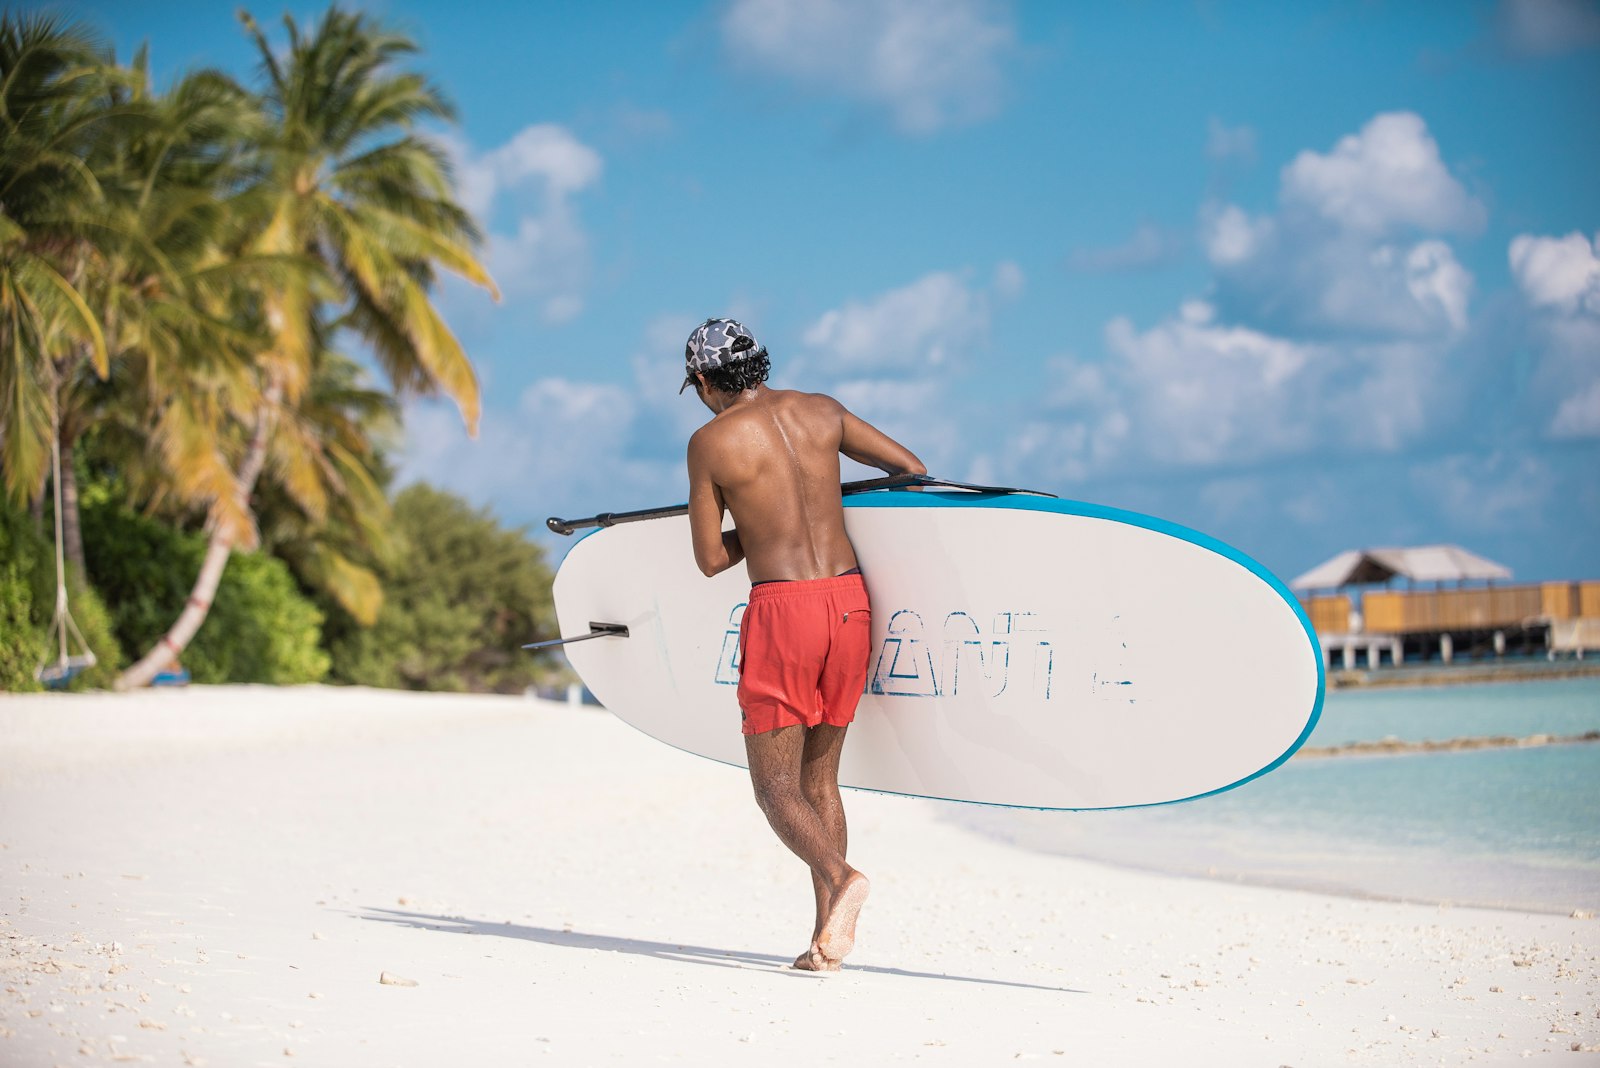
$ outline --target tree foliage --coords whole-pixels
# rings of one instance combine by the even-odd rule
[[[471,430],[480,408],[476,372],[433,301],[441,270],[495,292],[478,256],[482,230],[459,202],[446,151],[419,126],[453,119],[443,92],[412,67],[417,45],[370,15],[333,6],[309,23],[286,16],[275,42],[244,12],[239,16],[261,59],[252,85],[215,70],[193,70],[157,92],[142,48],[125,66],[90,28],[51,16],[0,12],[0,496],[42,511],[54,447],[62,454],[60,497],[67,560],[79,560],[111,611],[87,588],[73,591],[73,614],[89,639],[108,648],[86,682],[106,684],[127,651],[151,650],[114,681],[138,686],[187,644],[184,662],[198,681],[307,681],[327,672],[318,603],[364,679],[395,685],[512,688],[532,677],[536,662],[513,649],[548,613],[548,574],[528,540],[475,513],[458,518],[485,554],[455,573],[435,572],[447,595],[416,581],[417,543],[431,545],[425,523],[402,553],[384,453],[396,434],[400,398],[421,393],[450,397]],[[20,521],[6,528],[18,557],[0,570],[0,636],[31,679],[38,626],[54,607],[52,546],[35,567],[40,529]],[[401,634],[402,656],[362,632],[375,622]],[[380,616],[385,597],[400,589],[411,599],[406,610]],[[492,613],[470,624],[460,605],[492,602]],[[438,647],[417,619],[441,624]],[[365,362],[340,354],[345,344],[360,345]],[[514,580],[480,566],[497,559]],[[5,686],[22,669],[0,666]]]
[[[34,575],[48,548],[28,519],[0,500],[0,690],[22,692],[39,689],[32,674],[48,652],[43,622],[35,617]]]
[[[329,658],[320,645],[322,614],[301,592],[284,562],[262,552],[240,554],[221,581],[207,624],[184,654],[183,662],[194,681],[289,684],[321,681],[328,671]],[[93,583],[111,607],[111,620],[119,641],[128,648],[144,648],[159,637],[189,595],[189,582],[206,548],[203,535],[183,532],[109,503],[91,503],[85,507],[84,530]]]
[[[347,629],[332,641],[334,677],[342,681],[393,688],[518,692],[551,672],[549,662],[519,647],[555,633],[549,574],[541,549],[520,529],[505,529],[485,510],[474,510],[458,497],[424,485],[413,485],[399,494],[394,503],[395,533],[399,546],[383,577],[387,597],[373,627]]]
[[[0,499],[0,691],[26,692],[40,688],[33,675],[40,664],[53,659],[60,653],[55,636],[47,631],[54,617],[56,586],[53,547],[26,516]],[[97,664],[72,678],[69,688],[78,690],[108,686],[124,662],[123,651],[114,634],[110,613],[95,591],[73,575],[69,588],[71,610],[87,646],[96,655]],[[74,654],[80,651],[74,641],[69,651]]]

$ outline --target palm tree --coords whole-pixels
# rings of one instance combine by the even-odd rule
[[[101,253],[94,241],[88,223],[103,211],[105,197],[99,178],[87,163],[95,139],[117,118],[118,109],[107,104],[107,91],[117,78],[100,43],[82,27],[44,16],[7,15],[0,16],[0,447],[5,491],[13,500],[36,499],[41,494],[58,425],[60,384],[78,360],[86,361],[100,377],[107,373],[109,358],[103,332],[80,289]]]
[[[161,496],[186,502],[233,501],[234,459],[220,447],[222,425],[255,407],[259,395],[250,362],[264,334],[236,313],[249,285],[282,278],[293,267],[232,255],[238,243],[237,210],[248,175],[244,136],[259,113],[250,96],[224,75],[205,70],[184,76],[164,97],[151,95],[143,49],[122,81],[111,88],[111,104],[141,119],[94,143],[88,162],[101,179],[104,202],[87,224],[101,255],[83,285],[84,296],[100,318],[109,351],[109,375],[92,374],[85,360],[65,369],[61,382],[58,435],[63,461],[64,526],[67,555],[84,567],[72,456],[79,438],[92,426],[129,421],[148,439],[127,454],[131,468],[151,470],[141,459],[159,460],[144,499]]]
[[[314,363],[308,388],[297,405],[284,407],[253,505],[264,546],[287,563],[303,585],[324,593],[361,626],[374,624],[383,601],[383,590],[374,566],[388,563],[394,552],[393,517],[387,495],[389,472],[381,447],[399,428],[397,405],[390,393],[368,387],[366,371],[355,361],[327,347],[332,330],[319,321],[314,332]]]
[[[202,623],[231,551],[257,539],[248,504],[280,426],[290,425],[315,373],[316,326],[323,303],[337,304],[340,319],[364,341],[396,391],[441,392],[455,400],[470,431],[476,430],[479,401],[474,369],[428,295],[440,267],[494,291],[474,251],[482,235],[457,200],[444,152],[413,129],[419,120],[453,118],[441,94],[419,75],[397,67],[417,46],[366,17],[332,8],[308,36],[287,16],[288,50],[281,60],[249,15],[240,16],[259,50],[266,83],[262,101],[270,125],[259,143],[261,176],[253,192],[262,212],[246,253],[259,257],[303,257],[321,270],[297,273],[257,292],[258,308],[271,342],[256,358],[262,392],[228,501],[217,497],[209,523],[208,549],[188,604],[163,640],[117,680],[119,689],[145,684],[176,657]],[[311,517],[327,514],[313,479],[288,479],[281,485]]]

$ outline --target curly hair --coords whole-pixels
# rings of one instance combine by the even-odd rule
[[[770,361],[765,351],[761,350],[754,355],[703,373],[707,387],[725,393],[740,393],[766,381],[770,370]]]

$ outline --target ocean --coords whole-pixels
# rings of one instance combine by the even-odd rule
[[[1369,897],[1562,913],[1600,910],[1600,742],[1534,747],[1295,759],[1259,779],[1222,794],[1181,804],[1112,812],[1040,812],[950,804],[947,818],[1023,847],[1163,872]],[[1600,729],[1600,677],[1424,688],[1331,692],[1309,746],[1333,746],[1390,738],[1411,741],[1493,736],[1575,735]]]

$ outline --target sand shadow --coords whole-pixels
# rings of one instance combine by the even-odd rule
[[[367,906],[362,912],[349,913],[359,919],[457,934],[498,936],[584,950],[628,953],[671,961],[774,972],[814,981],[818,976],[791,968],[792,958],[751,952],[589,933],[565,929],[559,930],[509,923],[493,922]],[[906,978],[938,980],[1064,993],[1086,993],[1082,990],[999,979],[953,975],[854,963],[846,965],[846,972],[871,973]]]

